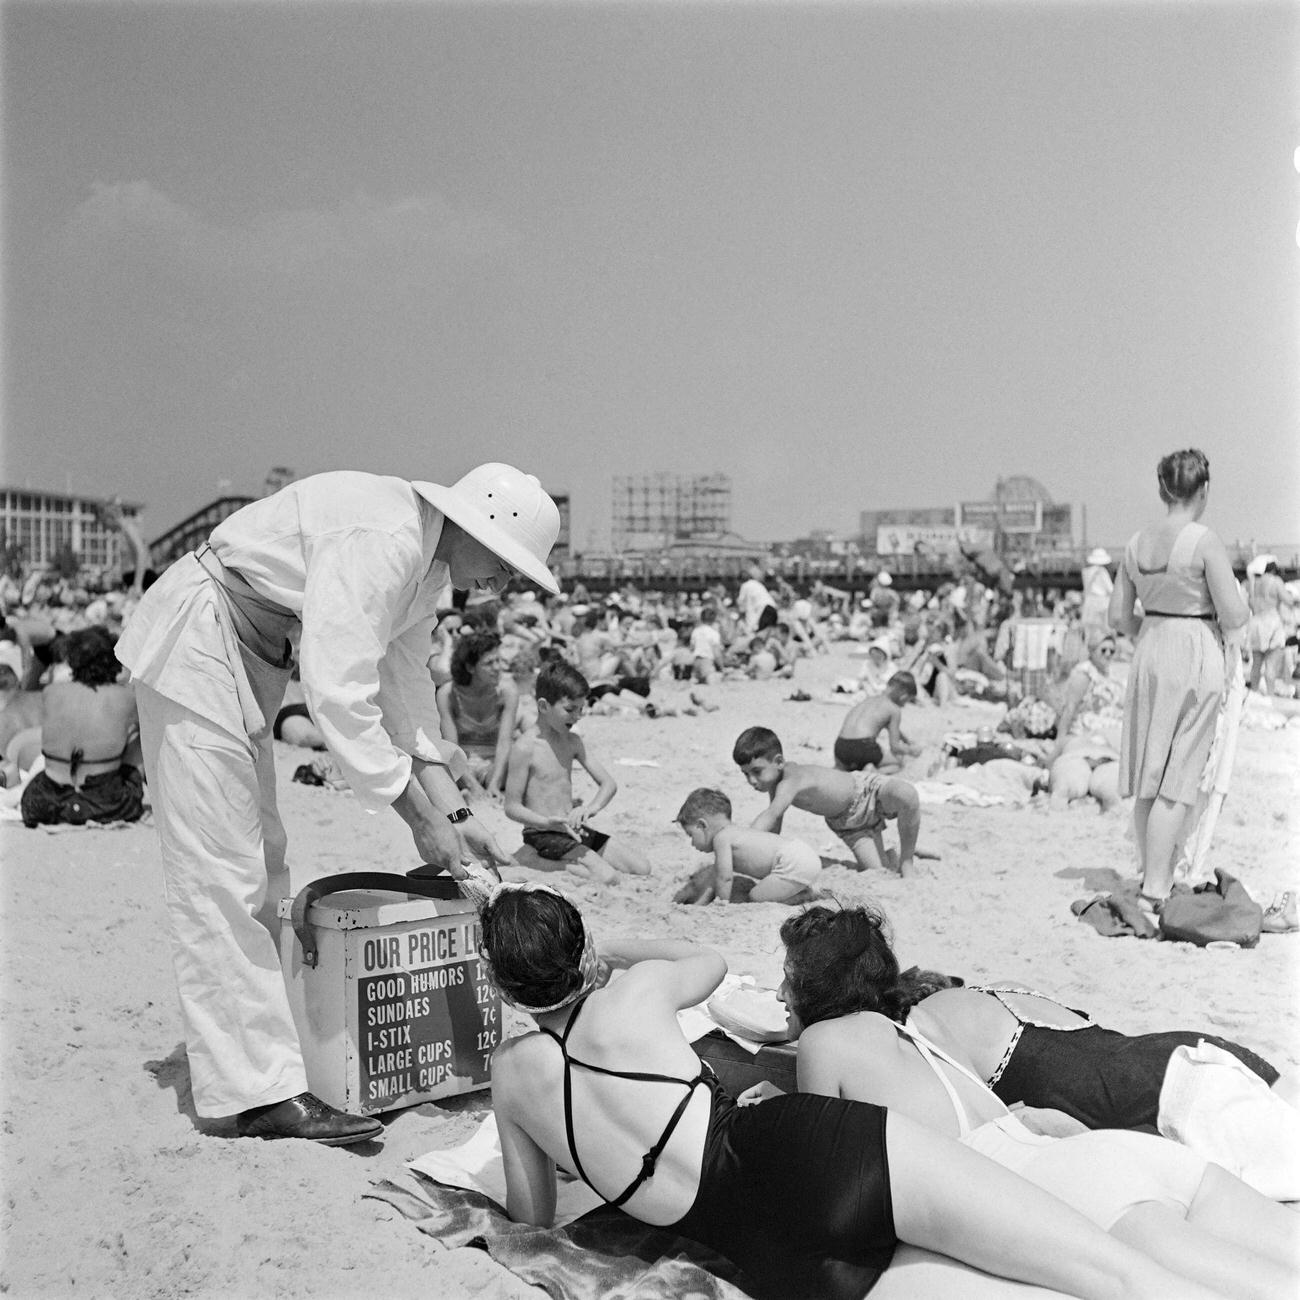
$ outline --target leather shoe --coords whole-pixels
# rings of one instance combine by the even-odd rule
[[[247,1110],[237,1115],[237,1130],[240,1137],[258,1137],[264,1139],[297,1138],[334,1146],[345,1145],[375,1138],[382,1132],[382,1124],[375,1118],[351,1114],[335,1109],[308,1091],[287,1100]]]

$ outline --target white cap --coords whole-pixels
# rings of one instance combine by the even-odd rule
[[[475,468],[449,487],[421,481],[412,482],[416,491],[461,528],[512,567],[554,595],[559,593],[558,584],[545,563],[558,535],[561,522],[558,509],[537,478],[504,463],[486,463]]]

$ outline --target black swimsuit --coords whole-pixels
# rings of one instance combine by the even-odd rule
[[[613,1204],[622,1204],[648,1179],[698,1084],[711,1093],[711,1110],[696,1196],[688,1213],[665,1228],[711,1247],[745,1272],[745,1289],[760,1300],[861,1300],[891,1261],[896,1246],[885,1139],[886,1110],[871,1104],[806,1094],[782,1095],[755,1105],[738,1106],[712,1074],[703,1069],[695,1079],[609,1070],[570,1058],[566,1046],[577,1011],[561,1036],[547,1030],[564,1052],[566,1133],[576,1172],[589,1184],[576,1152],[572,1119],[571,1071],[574,1066],[612,1077],[669,1083],[687,1091],[654,1147],[644,1157],[640,1173]]]
[[[1093,1024],[1072,1027],[1043,1024],[1015,1009],[1004,995],[1013,994],[1047,997],[1021,989],[978,987],[971,990],[994,996],[1017,1019],[1017,1027],[1001,1062],[987,1083],[1004,1102],[1059,1109],[1092,1128],[1121,1128],[1157,1131],[1159,1097],[1169,1059],[1176,1048],[1207,1041],[1234,1055],[1271,1087],[1279,1074],[1268,1062],[1238,1044],[1215,1035],[1183,1030],[1131,1036]]]

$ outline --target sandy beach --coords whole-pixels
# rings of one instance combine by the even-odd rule
[[[366,1190],[419,1154],[465,1140],[490,1106],[487,1091],[389,1114],[383,1143],[349,1149],[229,1139],[234,1124],[195,1121],[166,939],[159,852],[152,826],[50,834],[0,824],[3,865],[3,1260],[0,1289],[11,1296],[234,1297],[508,1297],[541,1295],[473,1249],[443,1250]],[[847,900],[871,900],[888,912],[901,959],[977,979],[1014,979],[1045,989],[1121,1031],[1200,1027],[1244,1042],[1285,1070],[1300,1067],[1300,935],[1265,936],[1254,950],[1212,951],[1181,945],[1103,938],[1071,915],[1070,904],[1134,870],[1128,812],[944,805],[925,807],[920,846],[940,856],[915,880],[848,870],[848,853],[816,818],[793,812],[785,828],[837,861],[823,872],[823,886]],[[723,951],[733,971],[776,985],[781,967],[776,929],[788,909],[772,904],[719,909],[673,906],[670,896],[701,861],[671,819],[692,786],[715,784],[730,795],[743,821],[763,804],[730,762],[732,740],[748,724],[773,726],[793,759],[826,763],[846,703],[821,698],[859,666],[840,645],[834,654],[800,662],[795,680],[727,683],[706,689],[717,711],[652,719],[626,715],[588,717],[581,730],[620,783],[619,795],[596,824],[635,841],[654,863],[654,874],[605,889],[566,883],[598,935],[663,933],[699,940]],[[1236,874],[1261,903],[1300,883],[1296,791],[1300,783],[1300,723],[1279,729],[1246,728],[1210,862]],[[410,838],[396,817],[366,815],[350,795],[289,783],[302,752],[276,746],[295,887],[328,872],[415,866]],[[996,724],[1000,705],[963,703],[908,711],[907,730],[930,747],[948,730]],[[508,850],[519,847],[519,833],[498,810],[483,814]],[[685,706],[685,688],[659,682],[655,699]],[[815,698],[790,702],[794,688]]]

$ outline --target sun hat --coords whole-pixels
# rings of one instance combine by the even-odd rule
[[[888,571],[882,570],[877,575],[876,580],[881,584],[887,586],[892,585],[892,577]]]
[[[1276,562],[1276,555],[1265,553],[1253,557],[1246,566],[1246,573],[1250,576],[1258,576],[1264,573],[1268,564]]]
[[[543,490],[538,479],[502,462],[480,464],[449,487],[417,480],[412,485],[420,495],[498,557],[552,594],[558,594],[558,584],[545,563],[560,531],[560,514],[552,498]]]
[[[1085,563],[1092,565],[1109,565],[1112,561],[1112,557],[1103,547],[1097,547],[1090,551],[1086,558]]]

